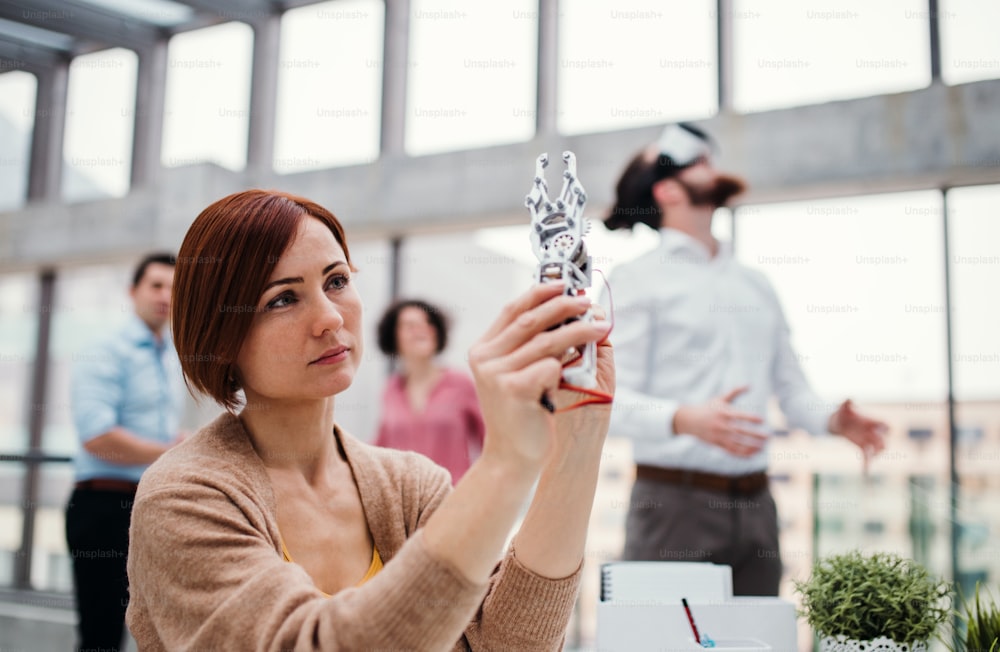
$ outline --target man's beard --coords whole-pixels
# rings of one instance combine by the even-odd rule
[[[678,178],[678,182],[685,190],[692,204],[698,206],[709,206],[716,208],[726,206],[730,200],[745,191],[747,184],[742,178],[733,175],[719,174],[710,186],[696,187]]]

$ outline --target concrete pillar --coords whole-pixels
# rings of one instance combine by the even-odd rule
[[[405,130],[407,98],[410,14],[410,0],[385,0],[385,21],[382,64],[382,93],[380,151],[381,155],[400,156],[405,155]]]
[[[717,63],[718,95],[718,113],[728,113],[733,111],[734,71],[733,59],[734,39],[734,27],[733,0],[717,0]]]
[[[136,89],[131,175],[131,184],[133,188],[155,184],[162,168],[162,139],[164,119],[168,44],[166,40],[158,40],[145,48],[137,52],[139,59]]]
[[[68,62],[61,62],[37,73],[36,107],[31,147],[27,197],[29,201],[58,199],[61,191],[61,182],[67,94],[68,90]]]
[[[276,117],[278,62],[279,55],[281,14],[272,14],[254,21],[252,25],[254,32],[253,59],[248,137],[247,167],[251,174],[256,173],[265,178],[270,176],[273,164]]]
[[[554,135],[557,131],[558,96],[557,98],[559,5],[559,0],[538,0],[538,33],[536,119],[536,136]]]

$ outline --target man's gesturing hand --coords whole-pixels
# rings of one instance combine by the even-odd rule
[[[763,424],[763,419],[756,415],[738,410],[731,405],[735,398],[749,389],[747,386],[739,387],[699,405],[683,405],[675,412],[673,425],[675,434],[691,434],[706,442],[719,447],[735,455],[743,457],[753,455],[761,449],[768,438],[767,434],[751,428],[747,424]]]

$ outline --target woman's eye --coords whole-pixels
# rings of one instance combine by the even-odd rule
[[[284,293],[276,297],[266,304],[265,310],[270,310],[287,306],[294,302],[294,296],[290,293]]]
[[[327,282],[327,287],[333,289],[342,289],[348,285],[349,281],[349,277],[343,274],[339,274],[330,277]]]

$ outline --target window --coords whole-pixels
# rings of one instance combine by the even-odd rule
[[[18,208],[26,201],[31,150],[31,138],[35,120],[35,104],[37,81],[33,75],[19,71],[0,74],[0,211]]]
[[[930,82],[928,22],[925,0],[901,0],[889,3],[873,3],[862,0],[840,0],[834,3],[800,2],[796,0],[734,0],[734,106],[740,111],[757,111],[923,88]]]
[[[333,2],[310,5],[286,12],[282,18],[278,75],[276,128],[273,166],[278,173],[289,173],[332,166],[368,162],[377,158],[379,150],[384,4],[374,0],[338,0]]]
[[[133,51],[117,48],[75,58],[70,65],[64,148],[65,164],[62,180],[62,195],[68,201],[90,200],[106,197],[122,197],[128,193],[130,185],[138,58]]]
[[[659,124],[679,119],[692,120],[708,118],[718,110],[716,21],[716,0],[702,0],[665,4],[656,0],[592,0],[587,2],[564,2],[560,4],[558,56],[558,128],[561,133],[573,134],[626,128],[632,126]]]
[[[958,426],[956,432],[956,442],[963,444],[973,444],[981,442],[984,437],[984,428],[980,426]]]
[[[774,286],[791,329],[792,344],[804,373],[825,404],[819,407],[829,414],[845,396],[861,402],[940,400],[946,396],[946,366],[941,197],[935,190],[754,206],[737,212],[736,251],[738,260],[761,271]]]
[[[1000,43],[996,38],[993,27],[1000,23],[1000,4],[975,0],[939,0],[939,22],[941,37],[942,77],[947,84],[958,84],[1000,77]]]
[[[169,43],[162,153],[162,162],[168,168],[210,161],[232,170],[244,169],[246,162],[253,35],[249,25],[232,22],[221,25],[179,34],[173,37]]]
[[[29,390],[32,366],[35,357],[38,317],[37,279],[31,274],[0,275],[0,450],[7,452],[24,452],[28,445],[28,435],[27,430]]]
[[[529,140],[534,133],[537,56],[537,2],[527,0],[499,3],[471,3],[454,0],[412,0],[410,12],[409,74],[405,131],[405,149],[409,154],[418,155]]]
[[[882,535],[885,531],[885,524],[881,521],[874,521],[870,520],[863,523],[863,530],[866,535]]]

